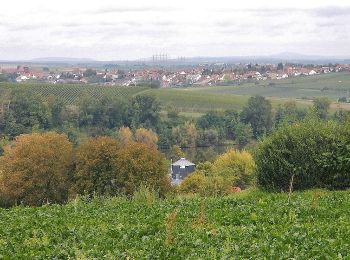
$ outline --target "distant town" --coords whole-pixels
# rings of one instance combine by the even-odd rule
[[[155,87],[165,88],[191,86],[212,86],[232,84],[238,84],[242,82],[250,81],[275,80],[293,77],[307,76],[344,71],[350,71],[350,64],[305,65],[288,63],[266,64],[235,64],[217,63],[167,67],[159,65],[154,65],[140,66],[136,68],[115,65],[97,66],[78,65],[54,66],[43,66],[36,64],[27,65],[23,64],[19,64],[0,64],[0,81],[15,82],[19,83],[28,82],[58,84],[102,84],[116,86],[137,86],[141,85]]]

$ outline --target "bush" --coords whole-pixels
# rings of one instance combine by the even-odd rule
[[[258,184],[266,189],[287,191],[293,174],[294,178],[293,188],[297,190],[312,188],[323,188],[340,189],[350,187],[350,131],[349,126],[341,125],[331,122],[322,122],[314,120],[308,120],[294,125],[282,127],[274,132],[271,136],[259,143],[256,153],[255,158],[257,169]]]
[[[222,176],[214,175],[206,176],[201,172],[197,172],[190,175],[183,180],[178,189],[179,193],[190,194],[199,194],[202,196],[220,196],[229,194],[231,190],[232,185],[230,181]]]
[[[214,163],[214,170],[217,175],[225,177],[231,181],[231,185],[236,186],[240,186],[238,187],[244,188],[254,183],[254,178],[255,164],[253,158],[249,152],[243,151],[242,152],[232,149],[217,158],[217,159]]]
[[[206,178],[203,174],[197,173],[193,173],[184,179],[178,189],[180,193],[200,193],[204,188],[206,182]]]
[[[234,150],[230,150],[219,157],[213,164],[209,162],[201,163],[197,166],[195,173],[185,178],[179,187],[178,191],[181,193],[196,193],[205,196],[220,196],[230,194],[232,186],[237,186],[245,188],[249,185],[254,184],[254,173],[255,165],[252,156],[246,151],[241,152]]]
[[[72,146],[68,139],[65,135],[49,132],[47,133],[22,135],[18,137],[9,145],[5,147],[4,155],[0,159],[0,192],[2,203],[8,206],[20,203],[27,205],[40,205],[44,203],[51,202],[62,203],[68,199],[68,192],[70,185],[70,178],[72,154]]]
[[[141,185],[137,191],[133,194],[133,201],[135,201],[145,205],[152,205],[158,199],[158,195],[160,195],[154,190],[150,189],[147,187],[143,185]]]
[[[201,191],[200,194],[204,196],[222,196],[227,195],[231,193],[232,183],[229,179],[222,176],[215,175],[215,176],[206,177],[204,185],[204,187]]]
[[[113,182],[119,170],[116,164],[119,148],[118,142],[114,139],[110,137],[97,137],[99,138],[90,139],[81,144],[78,148],[76,154],[75,188],[76,192],[80,194],[91,194],[95,193],[99,195],[113,195],[117,192]]]

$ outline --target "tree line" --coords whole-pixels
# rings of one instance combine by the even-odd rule
[[[0,157],[0,205],[9,206],[18,204],[33,205],[41,205],[47,203],[63,203],[78,194],[90,196],[95,195],[122,195],[131,196],[143,185],[158,192],[161,196],[170,190],[170,182],[167,164],[163,154],[154,147],[147,144],[131,141],[120,143],[115,138],[104,136],[86,139],[75,148],[66,135],[53,132],[25,134],[19,136],[9,145],[5,146],[4,155]]]
[[[10,104],[2,113],[0,117],[0,134],[2,138],[0,144],[0,155],[3,144],[21,134],[36,132],[54,131],[67,134],[70,141],[77,146],[84,138],[100,136],[117,136],[121,128],[129,128],[134,135],[139,128],[150,130],[156,135],[156,145],[161,148],[169,149],[175,146],[186,147],[208,147],[233,142],[241,149],[251,141],[259,139],[270,134],[273,130],[285,124],[292,124],[301,120],[312,114],[323,120],[332,119],[339,121],[347,120],[349,112],[340,110],[333,115],[329,115],[330,101],[326,98],[319,98],[314,100],[314,106],[310,108],[301,108],[293,101],[288,102],[273,109],[270,101],[262,96],[255,96],[250,98],[242,111],[232,110],[209,111],[197,119],[190,119],[180,115],[179,111],[174,106],[162,107],[156,97],[145,95],[138,95],[129,99],[124,99],[107,96],[97,99],[90,96],[82,96],[76,105],[66,105],[63,100],[55,97],[50,97],[44,101],[41,97],[29,91],[14,89],[9,96]]]

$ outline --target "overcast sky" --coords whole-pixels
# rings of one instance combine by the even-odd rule
[[[166,53],[172,57],[184,56],[188,57],[199,56],[252,56],[291,52],[329,56],[350,57],[350,1],[318,0],[269,1],[251,0],[230,1],[220,0],[202,1],[186,0],[143,0],[137,1],[101,0],[97,1],[63,0],[57,1],[37,0],[27,1],[18,0],[1,2],[0,11],[0,60],[11,59],[27,59],[41,57],[82,57],[103,60],[136,59],[149,57],[157,53]]]

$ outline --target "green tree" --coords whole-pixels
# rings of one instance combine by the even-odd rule
[[[59,127],[63,126],[64,114],[65,105],[62,99],[54,97],[51,97],[49,98],[48,107],[51,113],[51,125],[54,127]]]
[[[219,141],[219,135],[217,130],[213,129],[200,130],[197,136],[197,142],[198,146],[213,146],[218,145]]]
[[[283,63],[278,63],[277,68],[277,70],[283,70],[283,66],[284,68]]]
[[[275,114],[275,126],[279,126],[286,123],[287,124],[291,124],[301,120],[305,118],[307,114],[307,110],[298,108],[295,101],[289,101],[291,102],[287,102],[282,106],[280,105],[277,109],[276,113]]]
[[[236,125],[235,134],[235,139],[237,143],[239,148],[243,148],[246,144],[248,144],[251,139],[253,136],[253,134],[251,126],[249,124],[239,123]]]
[[[97,73],[96,70],[94,70],[90,68],[89,68],[87,69],[86,69],[84,73],[83,72],[84,77],[89,77],[96,76]]]
[[[138,95],[132,99],[132,126],[134,129],[142,127],[144,128],[156,130],[158,129],[160,122],[160,105],[158,101],[154,97],[146,95]]]
[[[10,109],[5,112],[4,119],[2,126],[4,133],[12,138],[20,134],[25,133],[30,133],[33,127],[37,126],[41,129],[47,129],[49,126],[50,116],[50,112],[46,105],[42,102],[41,98],[35,95],[29,91],[16,89],[11,92],[11,102]]]
[[[257,138],[262,136],[265,134],[269,133],[272,127],[272,107],[270,101],[261,96],[255,96],[248,99],[248,105],[244,108],[241,114],[241,118],[244,123],[249,123],[252,128],[254,137]]]
[[[129,105],[125,102],[117,98],[113,98],[105,96],[100,99],[96,99],[91,97],[85,97],[80,100],[79,107],[79,125],[82,127],[91,127],[91,126],[103,128],[109,128],[120,127],[124,125],[129,126],[130,124],[130,116]]]
[[[314,109],[318,115],[320,119],[326,119],[328,115],[328,112],[330,107],[331,101],[329,98],[323,97],[322,98],[318,98],[314,99]]]
[[[225,126],[225,122],[224,113],[217,111],[209,111],[198,119],[197,121],[197,125],[198,127],[203,129],[216,128],[224,128]]]

